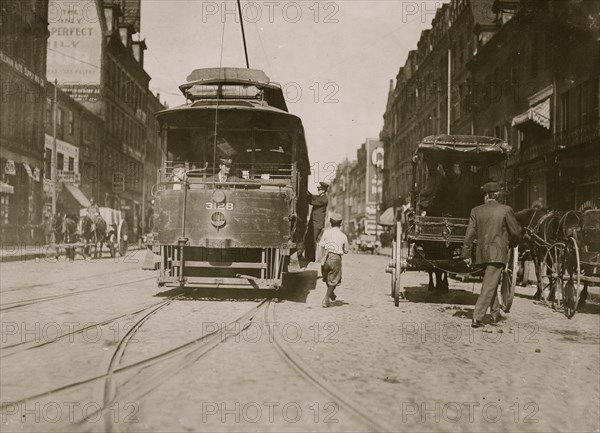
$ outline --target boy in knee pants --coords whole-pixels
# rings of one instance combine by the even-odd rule
[[[336,296],[334,293],[335,288],[341,283],[342,273],[342,255],[348,253],[348,240],[346,235],[342,232],[340,228],[342,221],[341,215],[337,213],[331,213],[330,218],[331,228],[325,229],[319,243],[321,250],[321,260],[323,281],[327,284],[327,291],[325,297],[322,302],[322,306],[326,308],[330,306],[329,300],[335,300]]]

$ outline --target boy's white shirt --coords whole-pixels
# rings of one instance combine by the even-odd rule
[[[333,251],[330,247],[328,250],[338,254],[348,254],[348,241],[347,236],[343,233],[339,227],[331,227],[324,230],[323,234],[319,243],[319,249],[320,261],[323,266],[327,257],[326,245],[334,246]]]

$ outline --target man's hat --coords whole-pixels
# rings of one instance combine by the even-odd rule
[[[229,167],[231,167],[232,163],[232,161],[231,159],[221,158],[219,162],[220,165],[225,165]]]
[[[483,193],[491,193],[500,191],[500,186],[498,182],[486,182],[481,189]]]
[[[330,214],[329,219],[336,222],[340,222],[342,221],[342,217],[339,213],[335,212],[334,212]]]
[[[328,190],[330,185],[326,182],[319,182],[319,187],[325,190]]]

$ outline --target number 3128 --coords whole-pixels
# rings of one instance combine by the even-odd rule
[[[228,210],[233,210],[235,204],[231,203],[219,203],[207,202],[205,205],[206,209],[209,210],[217,209],[219,210],[223,209]]]

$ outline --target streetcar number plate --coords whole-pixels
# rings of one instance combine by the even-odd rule
[[[235,204],[231,203],[220,203],[206,202],[204,207],[208,210],[233,210]]]

